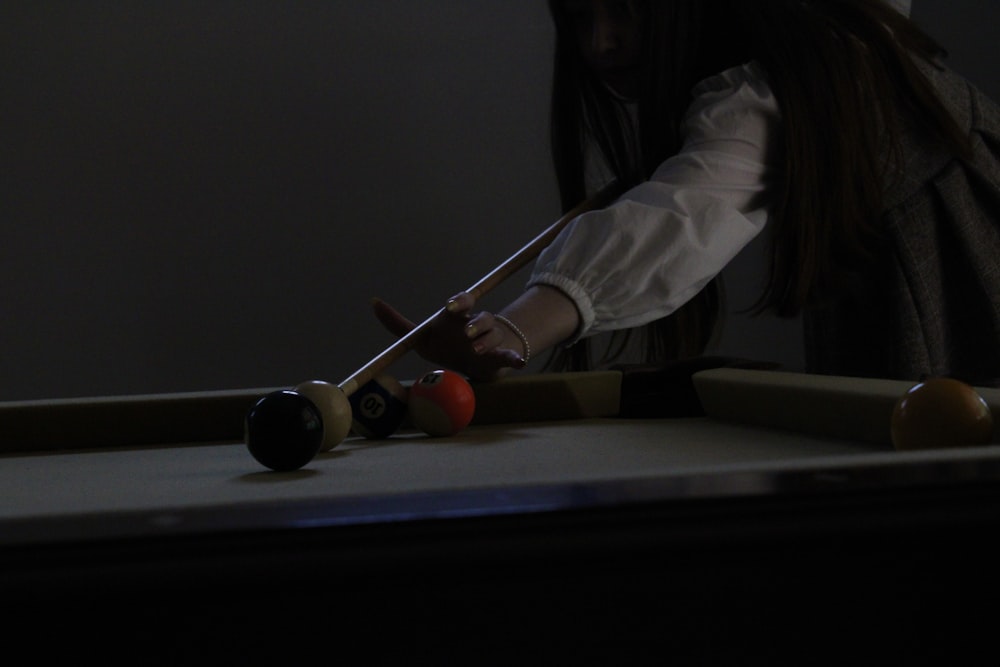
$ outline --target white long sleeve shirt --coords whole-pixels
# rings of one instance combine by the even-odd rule
[[[574,301],[582,320],[573,340],[609,331],[639,326],[671,313],[696,294],[763,230],[767,220],[766,186],[773,169],[774,145],[780,122],[779,108],[760,68],[751,63],[703,80],[694,91],[694,98],[682,125],[682,150],[659,167],[649,180],[627,191],[609,207],[582,215],[571,222],[537,260],[528,285],[543,284],[560,289]]]

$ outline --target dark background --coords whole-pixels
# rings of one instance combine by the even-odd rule
[[[547,101],[552,33],[543,2],[536,0],[414,2],[410,0],[177,0],[160,2],[21,0],[0,6],[0,400],[279,386],[314,378],[341,381],[392,342],[370,315],[369,300],[379,295],[421,320],[527,242],[560,214],[547,151]],[[951,64],[997,98],[1000,6],[992,0],[916,0],[913,17],[952,50]],[[737,319],[728,329],[719,351],[781,361],[794,369],[799,346],[795,328]],[[729,273],[737,302],[755,264],[750,252]],[[412,379],[428,365],[410,355],[392,370],[401,379]],[[520,289],[524,278],[518,275],[483,304],[496,307]]]

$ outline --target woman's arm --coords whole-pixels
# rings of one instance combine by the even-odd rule
[[[496,377],[553,347],[593,333],[637,326],[668,314],[688,300],[762,229],[766,221],[766,195],[772,134],[780,116],[769,88],[753,69],[745,66],[705,81],[700,88],[686,125],[686,143],[681,153],[666,161],[650,180],[631,189],[606,208],[585,213],[572,220],[538,258],[526,292],[499,311],[502,319],[489,312],[474,312],[475,300],[471,294],[457,294],[416,345],[416,351],[427,359],[481,380]],[[390,331],[402,336],[414,325],[380,301],[375,314]]]

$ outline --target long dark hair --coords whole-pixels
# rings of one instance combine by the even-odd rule
[[[694,86],[707,76],[754,60],[763,68],[782,113],[781,161],[769,200],[770,259],[766,284],[755,310],[791,316],[835,293],[841,274],[873,260],[883,240],[879,223],[886,180],[899,170],[900,141],[905,131],[914,131],[963,158],[970,152],[965,135],[939,99],[917,62],[933,64],[947,55],[942,47],[911,21],[881,0],[636,0],[631,4],[643,27],[645,79],[637,104],[638,128],[633,128],[621,101],[606,91],[583,63],[563,0],[548,0],[556,31],[555,63],[551,109],[552,153],[563,207],[567,209],[586,195],[584,156],[588,146],[595,145],[620,185],[628,187],[646,180],[661,163],[680,150],[679,128]],[[676,313],[649,326],[652,342],[647,353],[661,360],[698,354],[709,341],[721,304],[721,286],[715,281]],[[586,365],[589,351],[575,351],[562,366]]]

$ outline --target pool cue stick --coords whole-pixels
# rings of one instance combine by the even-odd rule
[[[540,234],[466,290],[478,300],[534,259],[546,247],[553,241],[560,231],[579,215],[610,203],[619,192],[617,184],[613,183],[573,208]],[[445,312],[445,308],[441,308],[407,333],[343,381],[339,386],[345,395],[349,396],[401,357],[415,345],[417,337],[427,329],[434,320]]]

